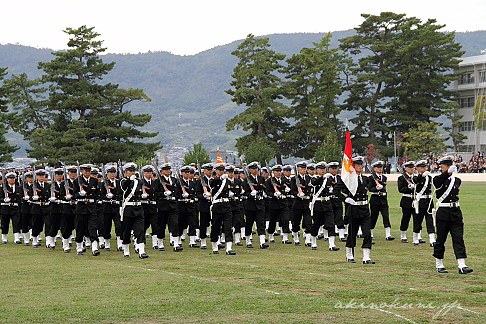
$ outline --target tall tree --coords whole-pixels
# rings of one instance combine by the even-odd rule
[[[289,125],[284,118],[287,107],[277,100],[282,98],[281,80],[275,73],[283,66],[279,63],[285,58],[284,54],[277,53],[269,48],[269,38],[256,38],[251,34],[231,53],[240,59],[232,74],[233,80],[229,83],[232,88],[225,91],[232,96],[232,101],[239,105],[246,105],[246,110],[227,121],[226,126],[227,131],[241,127],[244,131],[251,131],[248,135],[238,138],[236,145],[240,154],[258,138],[264,137],[277,153],[277,160],[280,164],[282,155],[289,154],[290,150],[284,137]]]
[[[202,147],[202,143],[200,142],[198,143],[193,145],[194,150],[188,150],[190,151],[186,154],[185,155],[183,161],[184,165],[188,165],[192,163],[199,163],[200,165],[211,162],[211,160],[205,149]]]
[[[353,61],[345,54],[339,53],[337,48],[330,48],[331,33],[329,33],[318,42],[314,43],[314,48],[303,48],[300,52],[287,59],[287,66],[280,70],[287,79],[284,86],[285,96],[292,101],[286,116],[295,120],[295,122],[287,133],[287,141],[291,143],[294,156],[309,159],[313,157],[317,149],[329,132],[336,134],[341,132],[341,123],[338,119],[341,109],[336,102],[338,96],[342,94],[343,81],[340,76],[345,74]]]
[[[2,82],[4,78],[7,74],[7,68],[0,68],[0,87],[0,163],[13,161],[12,157],[12,153],[18,150],[17,146],[10,145],[8,141],[5,136],[8,131],[8,125],[10,124],[11,120],[15,119],[15,113],[9,112],[7,104],[8,102],[7,95],[8,97],[8,91],[6,86]]]
[[[438,130],[440,123],[432,121],[430,122],[419,122],[416,128],[412,128],[407,132],[402,134],[403,140],[401,143],[404,148],[404,156],[407,156],[411,159],[416,159],[421,158],[430,153],[437,155],[443,153],[446,149],[445,140],[443,137],[444,132]]]

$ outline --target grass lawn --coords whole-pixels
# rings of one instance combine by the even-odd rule
[[[319,250],[313,252],[309,247],[280,244],[281,238],[267,250],[234,247],[237,256],[212,255],[209,250],[189,249],[187,239],[182,253],[152,251],[150,237],[146,251],[150,257],[144,260],[138,259],[133,251],[131,259],[124,259],[121,251],[101,252],[100,257],[92,257],[89,252],[82,256],[77,256],[74,250],[68,254],[61,252],[59,241],[55,251],[12,244],[13,234],[9,233],[9,243],[0,247],[0,323],[275,323],[486,323],[486,183],[463,182],[460,198],[465,224],[465,240],[468,256],[467,265],[475,270],[469,275],[459,275],[449,236],[444,262],[449,274],[435,273],[435,261],[428,243],[417,247],[399,242],[399,225],[401,214],[396,183],[389,183],[389,196],[393,241],[386,241],[380,216],[370,257],[378,264],[363,266],[361,248],[356,249],[356,265],[345,262],[344,242],[336,242],[342,250],[335,252],[328,251],[325,240],[318,241]],[[412,231],[411,224],[407,235],[411,243]],[[112,247],[117,245],[113,238]]]

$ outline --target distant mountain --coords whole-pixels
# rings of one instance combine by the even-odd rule
[[[123,88],[141,88],[153,99],[151,103],[132,103],[126,107],[136,113],[152,113],[152,120],[146,127],[146,131],[160,131],[159,136],[155,140],[160,140],[166,149],[174,145],[192,148],[192,144],[202,141],[206,149],[232,149],[235,143],[234,139],[243,133],[239,131],[225,132],[225,121],[244,109],[233,104],[224,90],[228,89],[233,69],[237,63],[237,59],[230,54],[243,40],[238,40],[226,45],[216,47],[195,55],[185,56],[174,55],[167,52],[152,52],[137,54],[109,54],[102,56],[105,62],[115,61],[116,64],[112,72],[105,77],[104,82],[118,83]],[[42,61],[49,61],[53,59],[50,49],[39,49],[18,45],[0,45],[0,67],[8,67],[9,74],[18,74],[25,72],[32,78],[40,76],[42,71],[37,69],[37,62]],[[294,34],[278,34],[268,35],[273,50],[290,56],[297,53],[304,47],[311,47],[323,37],[326,33],[298,33]],[[467,56],[479,55],[481,49],[486,49],[486,31],[456,33],[456,40],[462,44]],[[354,34],[354,30],[333,32],[331,47],[339,46],[338,39]],[[26,145],[17,134],[9,134],[11,141],[25,149]],[[22,149],[15,155],[24,156],[26,152]]]

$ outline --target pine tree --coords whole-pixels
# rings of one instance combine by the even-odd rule
[[[7,104],[8,102],[7,98],[8,94],[7,88],[2,82],[0,85],[0,163],[13,161],[12,157],[12,153],[18,150],[18,146],[11,146],[5,136],[8,131],[8,126],[15,117],[15,113],[9,112]],[[0,81],[2,81],[7,74],[7,68],[0,68]]]
[[[185,154],[183,161],[184,165],[189,165],[192,163],[198,163],[201,165],[212,162],[211,161],[211,160],[205,149],[202,147],[202,143],[200,142],[198,143],[193,145],[194,150],[189,150],[189,152]]]

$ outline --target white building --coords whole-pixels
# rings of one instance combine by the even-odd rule
[[[459,65],[459,69],[455,72],[465,72],[462,77],[454,82],[454,89],[458,91],[460,97],[459,102],[459,109],[458,113],[463,116],[461,120],[462,126],[457,130],[468,137],[460,147],[460,151],[465,153],[470,152],[465,156],[471,156],[469,155],[480,150],[486,152],[486,121],[479,125],[475,125],[473,111],[474,106],[479,95],[486,95],[486,49],[482,55],[463,58],[462,62]]]

